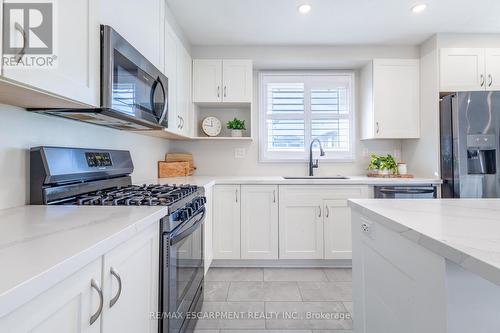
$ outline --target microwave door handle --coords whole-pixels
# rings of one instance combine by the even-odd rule
[[[203,219],[204,219],[206,211],[204,207],[201,212],[196,215],[202,214],[202,215],[192,226],[181,232],[171,237],[170,243],[172,246],[176,244],[182,240],[187,237],[202,224]]]
[[[168,105],[168,98],[167,93],[163,84],[160,79],[159,77],[157,80],[160,85],[164,98],[163,109],[160,116],[159,123],[161,124],[167,115]]]

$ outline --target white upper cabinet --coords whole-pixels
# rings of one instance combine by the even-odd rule
[[[252,62],[249,60],[223,60],[223,76],[222,96],[224,102],[233,103],[242,103],[244,102],[251,103],[252,97]]]
[[[177,74],[177,99],[176,103],[177,107],[177,119],[179,122],[178,130],[181,135],[191,135],[191,130],[192,128],[191,123],[193,116],[193,108],[191,92],[192,64],[192,60],[190,55],[181,43],[177,49],[177,65],[178,69]]]
[[[419,138],[420,132],[420,88],[419,59],[375,59],[362,69],[361,76],[361,89],[362,139],[396,139]]]
[[[205,60],[195,59],[193,62],[193,102],[202,102],[213,103],[222,102],[222,60]]]
[[[241,185],[241,259],[278,259],[278,185]]]
[[[252,97],[252,64],[251,60],[196,59],[193,62],[193,101],[196,103],[251,103]]]
[[[485,49],[485,75],[486,79],[485,84],[486,90],[500,90],[500,48],[493,48],[489,49]]]
[[[164,0],[100,0],[100,24],[109,25],[114,29],[131,44],[152,63],[160,69],[163,69],[164,21],[165,21],[165,7]],[[74,14],[79,14],[76,10]],[[67,31],[70,33],[72,29]]]
[[[60,0],[55,2],[53,8],[54,20],[53,53],[56,58],[54,67],[39,68],[18,66],[3,66],[3,78],[42,92],[78,102],[88,106],[100,106],[99,68],[100,36],[98,18],[98,0]],[[22,33],[12,34],[18,45],[25,45],[28,49],[33,41],[32,31],[24,37]],[[37,100],[22,102],[24,106],[41,106]],[[26,61],[30,55],[28,51],[21,60]],[[29,98],[21,95],[17,98]],[[10,13],[3,12],[4,17]]]
[[[440,50],[440,91],[464,91],[485,90],[485,50],[477,48],[445,48]]]
[[[465,91],[500,90],[500,48],[444,48],[440,50],[440,91],[444,92]]]

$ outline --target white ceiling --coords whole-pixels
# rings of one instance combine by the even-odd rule
[[[173,14],[193,45],[303,45],[396,44],[412,45],[419,44],[431,35],[437,32],[500,33],[500,0],[167,0]],[[304,2],[312,5],[312,11],[307,15],[299,14],[296,7]],[[419,14],[413,14],[411,10],[412,6],[422,2],[428,4],[427,10]]]

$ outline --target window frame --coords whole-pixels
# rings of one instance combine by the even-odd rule
[[[283,151],[281,152],[267,152],[267,145],[268,140],[267,133],[267,98],[266,83],[270,83],[269,77],[282,78],[279,82],[290,83],[304,83],[306,88],[311,85],[306,82],[311,80],[311,78],[317,77],[316,79],[327,76],[347,76],[350,82],[350,91],[348,95],[350,99],[349,107],[350,107],[348,119],[349,119],[349,152],[326,152],[326,157],[320,157],[321,161],[326,162],[354,162],[356,154],[356,142],[357,138],[356,133],[357,128],[356,123],[356,80],[354,71],[336,71],[324,70],[322,71],[263,71],[259,72],[259,109],[258,113],[259,135],[259,162],[264,163],[302,163],[309,160],[308,151],[311,140],[311,134],[312,126],[307,127],[306,124],[310,124],[313,118],[310,105],[310,93],[307,88],[304,91],[304,125],[305,145],[304,152],[296,153]],[[302,81],[292,80],[298,77],[303,77]],[[314,146],[314,151],[319,151],[318,147]],[[332,117],[322,116],[326,119],[332,119]],[[304,156],[298,157],[299,154]]]

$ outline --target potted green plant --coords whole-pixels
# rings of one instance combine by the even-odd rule
[[[245,125],[245,120],[240,120],[236,118],[232,119],[234,120],[229,120],[227,123],[227,128],[231,130],[231,136],[234,137],[242,137],[243,133],[243,130],[246,130]]]
[[[368,167],[368,170],[373,174],[377,174],[379,173],[380,165],[380,157],[375,154],[371,154],[370,159],[370,163]]]
[[[397,172],[397,164],[393,156],[389,154],[386,156],[381,156],[380,158],[379,173],[382,174],[386,175],[391,174],[396,174]]]

